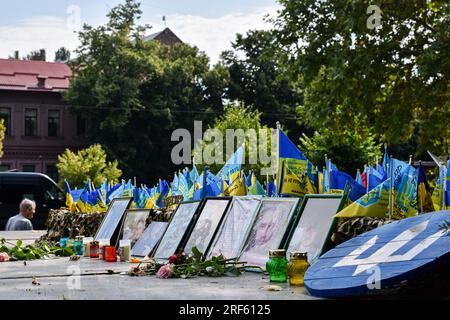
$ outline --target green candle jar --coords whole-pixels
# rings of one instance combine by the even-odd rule
[[[282,249],[278,249],[276,250],[269,250],[269,259],[266,264],[266,269],[270,276],[270,282],[287,282],[287,272],[286,270],[288,262],[286,258],[286,250]]]

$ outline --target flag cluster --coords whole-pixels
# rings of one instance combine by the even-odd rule
[[[168,198],[178,196],[185,201],[200,200],[206,197],[255,195],[271,197],[302,197],[307,194],[340,193],[346,198],[345,207],[335,216],[343,218],[365,216],[398,219],[450,207],[450,159],[446,165],[440,165],[436,187],[432,192],[421,164],[417,168],[396,159],[390,159],[386,151],[382,164],[365,165],[362,171],[358,170],[355,178],[339,169],[329,159],[325,159],[325,165],[321,171],[301,152],[282,130],[277,129],[278,146],[276,179],[270,182],[268,176],[264,187],[254,172],[250,171],[246,175],[242,169],[244,154],[244,145],[239,147],[217,174],[213,174],[206,166],[201,175],[194,164],[192,169],[187,168],[174,174],[172,181],[160,180],[156,186],[148,188],[144,185],[136,186],[129,180],[110,186],[106,181],[96,189],[90,181],[81,189],[72,190],[66,181],[66,203],[72,212],[105,211],[108,205],[115,197],[133,197],[133,208],[153,209],[166,207]]]

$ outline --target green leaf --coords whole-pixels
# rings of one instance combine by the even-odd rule
[[[23,240],[17,240],[17,247],[21,247],[23,242],[21,241]]]
[[[199,261],[201,260],[203,255],[197,248],[198,247],[193,247],[192,249],[192,253],[195,260]]]

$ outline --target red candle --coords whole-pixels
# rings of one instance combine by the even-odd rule
[[[103,249],[104,254],[104,258],[106,262],[116,262],[117,260],[116,248],[113,246],[105,246]]]
[[[90,244],[90,258],[99,258],[99,245],[98,241],[92,241]]]

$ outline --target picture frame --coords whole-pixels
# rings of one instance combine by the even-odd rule
[[[147,219],[150,214],[151,209],[130,209],[126,211],[121,230],[122,230],[121,236],[121,240],[130,240],[132,246],[140,239],[147,226]]]
[[[239,196],[233,198],[222,222],[219,227],[216,235],[211,242],[211,245],[206,254],[206,258],[209,259],[215,256],[222,255],[226,258],[230,258],[239,257],[261,205],[262,196]]]
[[[157,261],[161,261],[166,262],[170,256],[176,253],[185,246],[183,245],[186,240],[187,235],[194,221],[194,218],[201,204],[201,201],[187,201],[179,204],[176,210],[173,214],[167,227],[154,253],[153,258]]]
[[[105,239],[109,239],[111,245],[117,246],[121,226],[125,212],[129,209],[132,201],[132,197],[125,197],[123,198],[116,198],[112,200],[102,221],[99,228],[96,233],[94,237],[95,240]]]
[[[205,258],[207,252],[220,224],[221,224],[231,202],[232,197],[206,197],[204,200],[193,225],[190,231],[186,242],[184,245],[184,251],[188,254],[192,254],[192,248],[196,247],[203,255]]]
[[[258,266],[264,270],[269,256],[269,250],[276,249],[282,249],[284,245],[285,240],[295,218],[295,214],[298,210],[298,206],[301,200],[300,198],[263,198],[255,220],[252,226],[251,231],[247,239],[240,255],[239,260],[247,263],[247,265]]]
[[[308,256],[308,262],[313,263],[317,258],[323,254],[331,239],[332,233],[337,223],[337,218],[334,218],[334,215],[341,210],[344,204],[344,199],[343,195],[337,194],[321,194],[317,195],[305,195],[304,199],[300,207],[299,212],[293,224],[284,248],[287,250],[288,257],[291,251],[307,252]]]
[[[142,235],[132,248],[131,252],[131,256],[138,257],[142,257],[151,256],[154,250],[157,246],[161,239],[169,224],[168,222],[152,221],[145,230]]]

